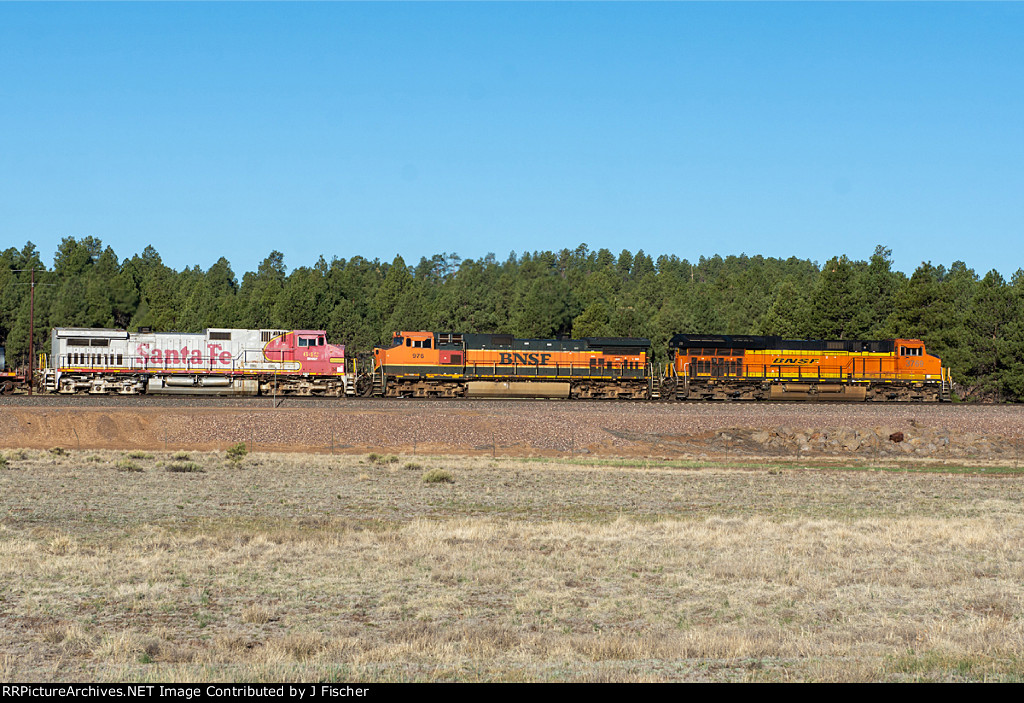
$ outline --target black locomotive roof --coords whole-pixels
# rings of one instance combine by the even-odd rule
[[[778,336],[720,335],[699,335],[677,334],[669,340],[669,349],[683,349],[712,348],[726,350],[740,349],[747,350],[764,350],[779,349],[809,351],[833,351],[856,352],[890,353],[895,350],[894,340],[786,340]]]
[[[637,354],[650,348],[650,340],[641,338],[607,337],[591,337],[576,339],[520,339],[504,334],[463,334],[462,339],[466,349],[495,349],[555,351],[576,351],[599,350],[611,353]]]

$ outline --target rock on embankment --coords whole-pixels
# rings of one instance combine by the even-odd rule
[[[948,429],[910,425],[905,427],[887,427],[861,428],[841,427],[825,430],[797,430],[784,426],[766,429],[731,428],[719,431],[706,440],[710,452],[736,452],[767,455],[859,455],[892,457],[911,456],[934,458],[960,458],[1009,459],[1019,456],[1022,442],[999,435],[982,435],[970,432],[952,432]]]

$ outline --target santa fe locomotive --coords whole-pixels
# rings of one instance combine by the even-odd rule
[[[35,388],[42,392],[65,394],[185,394],[413,397],[507,397],[654,400],[811,400],[936,402],[950,400],[950,371],[917,340],[787,340],[770,336],[676,335],[669,342],[669,362],[661,365],[653,363],[647,338],[518,339],[507,334],[468,334],[409,331],[395,332],[390,346],[373,349],[371,363],[360,370],[344,346],[328,344],[323,330],[249,330],[217,328],[194,334],[136,332],[108,329],[57,328],[51,331],[51,352],[42,358]],[[24,377],[11,372],[0,391],[25,388]]]
[[[215,328],[199,333],[137,333],[112,329],[55,328],[51,333],[51,351],[41,370],[40,390],[63,394],[132,394],[303,395],[340,396],[355,394],[355,377],[343,346],[328,344],[323,330],[254,330]]]

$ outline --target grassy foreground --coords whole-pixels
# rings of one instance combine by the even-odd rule
[[[1017,473],[1003,476],[775,467],[745,469],[646,464],[596,465],[479,458],[357,457],[153,453],[8,451],[0,476],[0,680],[220,681],[225,680],[503,681],[1022,680],[1024,669],[1024,480]]]

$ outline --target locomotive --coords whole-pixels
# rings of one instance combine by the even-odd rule
[[[259,330],[212,328],[200,333],[153,333],[147,330],[136,333],[114,329],[54,328],[51,333],[51,353],[42,366],[40,389],[45,392],[65,394],[178,394],[343,396],[355,394],[356,375],[343,346],[328,344],[324,330]]]
[[[703,400],[720,399],[775,400],[920,401],[950,401],[951,381],[949,369],[942,366],[940,358],[927,354],[922,340],[904,339],[872,341],[848,340],[784,340],[776,336],[704,336],[680,334],[669,339],[670,361],[662,386],[677,399]]]
[[[652,397],[654,380],[653,368],[649,360],[650,340],[633,338],[516,339],[511,335],[418,332],[394,332],[391,347],[374,349],[371,394],[388,397],[524,397],[642,399]]]
[[[785,340],[779,337],[677,334],[669,340],[669,363],[656,367],[650,356],[650,340],[639,338],[519,339],[511,335],[403,331],[393,333],[390,346],[373,349],[371,365],[361,371],[342,345],[328,344],[325,330],[256,330],[212,328],[200,333],[159,333],[110,329],[56,328],[51,331],[51,353],[42,356],[36,388],[42,392],[65,394],[176,394],[410,397],[548,398],[642,400],[803,400],[940,402],[950,400],[951,376],[938,358],[927,353],[922,340]],[[27,387],[23,376],[3,370],[3,350],[0,346],[0,393]]]

